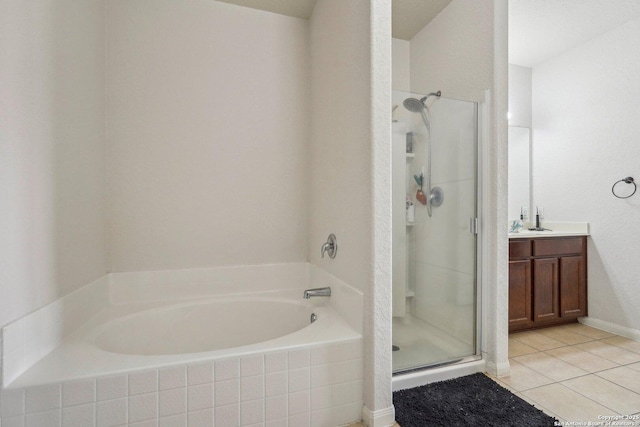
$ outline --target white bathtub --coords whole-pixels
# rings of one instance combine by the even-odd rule
[[[320,426],[342,425],[359,419],[362,403],[362,334],[338,312],[349,306],[357,311],[361,304],[361,294],[333,277],[306,264],[290,266],[267,266],[199,271],[200,276],[247,276],[247,270],[256,269],[262,280],[254,286],[244,282],[241,293],[229,294],[227,288],[221,293],[197,280],[179,284],[180,274],[170,271],[171,279],[162,278],[157,272],[132,284],[130,276],[117,277],[109,283],[110,303],[63,341],[60,345],[11,382],[3,391],[2,425],[15,421],[48,425],[44,420],[51,416],[51,425],[76,426],[68,421],[83,415],[95,425],[134,425],[138,422],[154,420],[181,425],[241,425],[281,425],[313,422]],[[302,299],[302,290],[329,284],[334,292],[331,298]],[[281,283],[283,270],[287,275],[305,277],[300,283]],[[284,289],[266,291],[267,282],[279,282]],[[182,287],[181,298],[176,298],[176,287]],[[312,312],[318,317],[314,323],[310,321]],[[193,279],[194,271],[183,273]]]
[[[139,355],[164,355],[194,353],[230,349],[264,342],[289,335],[310,325],[310,318],[314,311],[322,311],[322,317],[335,315],[326,310],[324,306],[317,306],[300,300],[300,295],[293,294],[292,298],[256,297],[252,296],[219,298],[204,302],[198,301],[144,310],[140,312],[111,320],[95,329],[91,337],[98,347],[108,352]]]

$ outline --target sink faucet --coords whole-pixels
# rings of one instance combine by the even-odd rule
[[[304,299],[308,299],[312,297],[324,296],[327,297],[331,296],[331,288],[329,287],[323,287],[325,288],[320,288],[308,289],[304,291],[303,297]]]
[[[528,229],[531,231],[553,231],[542,227],[540,221],[540,214],[539,209],[540,208],[536,207],[536,215],[535,220],[536,218],[535,227],[531,228]]]

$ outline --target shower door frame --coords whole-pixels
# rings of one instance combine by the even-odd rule
[[[483,297],[486,292],[486,280],[485,275],[487,268],[485,255],[488,251],[487,244],[483,231],[485,227],[483,223],[486,206],[483,202],[488,192],[486,185],[489,180],[487,176],[489,156],[486,146],[488,142],[489,121],[490,90],[485,90],[483,101],[474,101],[445,97],[443,98],[474,103],[475,107],[476,127],[474,149],[476,167],[475,172],[475,215],[476,220],[475,235],[475,276],[474,280],[475,320],[474,353],[454,363],[438,363],[407,370],[392,372],[392,387],[393,391],[420,386],[431,382],[449,379],[478,372],[483,372],[486,368],[486,362],[483,356],[487,340],[485,335],[486,331],[486,320],[482,315],[487,311],[486,302]]]

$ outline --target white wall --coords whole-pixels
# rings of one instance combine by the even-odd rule
[[[509,125],[512,126],[531,128],[532,118],[532,68],[509,64],[509,112],[511,116],[509,120]]]
[[[612,183],[629,175],[640,180],[640,122],[637,115],[640,109],[640,20],[636,19],[533,68],[533,199],[536,205],[545,206],[545,219],[561,221],[588,221],[591,225],[591,237],[588,243],[588,279],[589,317],[640,330],[640,265],[637,261],[640,230],[640,193],[627,200],[616,199],[611,192]],[[628,190],[621,184],[620,191]]]
[[[508,373],[507,344],[508,269],[507,238],[503,228],[507,218],[507,124],[506,117],[508,100],[507,81],[507,0],[484,0],[471,2],[462,0],[453,0],[450,4],[410,41],[411,79],[411,91],[418,93],[427,93],[442,90],[442,97],[472,101],[485,101],[481,129],[483,142],[479,154],[482,159],[480,198],[483,211],[479,212],[482,242],[482,276],[479,280],[483,285],[483,327],[485,339],[482,343],[482,351],[486,353],[488,371],[497,374]],[[464,269],[455,269],[460,273],[464,273]],[[487,90],[490,98],[485,100]]]
[[[310,21],[312,117],[311,124],[310,169],[308,190],[310,194],[309,260],[344,281],[365,292],[370,285],[371,275],[369,268],[371,260],[371,231],[372,219],[371,204],[370,78],[370,50],[361,48],[370,44],[368,0],[345,2],[338,0],[324,0],[317,3]],[[320,248],[331,232],[337,236],[338,256],[334,259],[320,257]]]
[[[104,5],[102,0],[73,1],[69,0],[26,2],[19,0],[5,0],[0,3],[0,138],[0,302],[0,327],[19,318],[92,281],[106,272],[106,243],[104,225]]]
[[[406,294],[408,275],[407,261],[408,249],[406,218],[407,169],[406,150],[406,134],[409,130],[400,118],[404,110],[402,102],[410,91],[410,41],[392,38],[391,42],[392,56],[392,90],[404,92],[392,95],[392,106],[399,106],[392,115],[394,122],[392,126],[392,137],[391,141],[392,149],[392,219],[393,273],[393,316],[405,316],[407,305]]]
[[[207,0],[180,1],[170,0],[107,1],[107,118],[108,146],[109,254],[111,271],[159,270],[223,265],[305,261],[307,257],[307,203],[309,191],[307,160],[310,103],[309,88],[308,21]]]
[[[491,0],[470,1],[454,0],[424,28],[410,40],[411,71],[411,91],[418,93],[428,93],[441,90],[444,97],[459,99],[479,101],[483,99],[485,89],[490,88],[493,74],[492,58],[493,46],[493,8]]]
[[[392,93],[392,106],[398,106],[392,114],[392,136],[391,140],[392,152],[392,210],[393,282],[392,298],[393,304],[392,315],[404,317],[407,311],[407,304],[406,293],[408,285],[408,245],[406,219],[407,168],[406,151],[406,134],[409,130],[400,119],[403,109],[402,102],[410,90],[410,41],[392,38],[391,42],[392,50],[392,89],[403,93]]]
[[[394,38],[392,40],[392,89],[406,92],[410,92],[410,42],[408,41]]]

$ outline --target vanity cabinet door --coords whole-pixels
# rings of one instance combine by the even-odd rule
[[[509,331],[529,327],[532,321],[531,310],[531,260],[518,260],[509,262]]]
[[[559,258],[542,258],[533,260],[533,283],[535,284],[533,288],[533,322],[546,322],[556,320],[559,316]]]
[[[566,257],[560,257],[560,309],[561,317],[568,318],[573,318],[587,315],[586,265],[584,256],[568,256]]]

